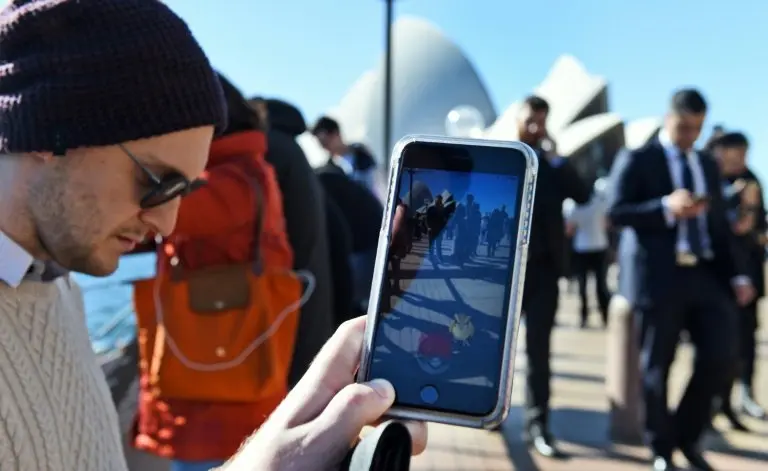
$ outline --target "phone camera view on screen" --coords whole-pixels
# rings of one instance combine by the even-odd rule
[[[391,225],[392,230],[386,275],[383,283],[370,366],[370,378],[387,378],[396,388],[398,406],[483,416],[491,412],[497,403],[518,223],[521,189],[525,173],[525,157],[509,158],[514,149],[485,147],[462,147],[463,153],[451,153],[451,146],[416,148],[405,154],[396,194],[398,198]]]

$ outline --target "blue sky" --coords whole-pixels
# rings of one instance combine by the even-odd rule
[[[507,212],[512,215],[515,204],[517,189],[516,185],[517,177],[506,175],[478,173],[452,172],[437,170],[416,170],[414,177],[414,182],[420,181],[426,184],[435,197],[446,189],[452,193],[456,199],[464,203],[466,194],[473,194],[483,214],[505,205],[507,206]],[[410,176],[404,172],[401,182],[399,197],[404,198],[410,190]],[[419,207],[424,203],[414,201],[414,206]]]
[[[533,2],[501,0],[400,0],[396,5],[396,14],[419,16],[431,21],[464,50],[482,77],[499,112],[537,85],[559,54],[570,53],[582,61],[590,71],[610,79],[610,107],[629,119],[663,114],[670,92],[678,86],[695,85],[705,93],[711,105],[710,126],[716,122],[746,131],[753,142],[751,161],[764,178],[768,177],[768,113],[768,51],[768,4],[759,0],[738,0],[726,3],[712,0],[647,0],[640,2],[613,0],[540,0]],[[248,93],[285,98],[300,106],[310,121],[337,102],[357,78],[376,63],[383,51],[384,25],[384,2],[380,0],[334,0],[321,2],[306,0],[167,0],[168,4],[186,20],[215,65]]]

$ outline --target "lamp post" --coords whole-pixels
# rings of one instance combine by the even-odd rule
[[[392,27],[394,12],[394,0],[385,0],[386,7],[385,40],[384,90],[383,131],[383,140],[384,146],[382,158],[387,166],[389,162],[389,155],[391,151],[391,142],[392,86]]]

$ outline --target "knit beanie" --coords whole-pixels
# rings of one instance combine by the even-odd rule
[[[212,124],[220,132],[226,125],[226,107],[220,84],[207,58],[185,23],[162,2],[155,0],[13,0],[0,13],[0,153],[44,151],[62,153],[68,149],[111,145]]]

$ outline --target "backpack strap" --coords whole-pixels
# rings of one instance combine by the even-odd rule
[[[412,451],[412,443],[409,431],[402,423],[394,421],[388,421],[381,424],[363,438],[347,455],[340,468],[341,471],[409,471]]]

